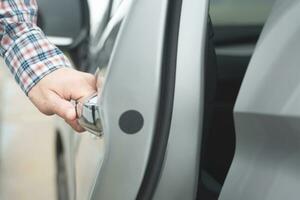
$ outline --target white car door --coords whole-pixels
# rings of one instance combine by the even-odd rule
[[[300,33],[300,25],[298,22],[300,15],[300,2],[296,0],[290,0],[286,1],[277,1],[262,33],[247,71],[236,103],[234,111],[236,134],[236,150],[232,165],[228,174],[219,199],[224,200],[231,200],[236,199],[251,200],[255,199],[266,200],[299,199],[300,193],[299,189],[300,185],[300,178],[299,174],[300,162],[299,156],[300,152],[299,118],[300,114],[300,81],[299,76],[300,72],[299,63],[300,41],[299,37]]]
[[[81,119],[83,125],[97,135],[101,127],[101,136],[83,135],[77,150],[76,163],[76,187],[77,199],[107,199],[111,200],[154,199],[195,199],[198,180],[198,166],[200,149],[202,112],[203,106],[203,83],[204,55],[208,9],[208,0],[134,0],[122,2],[112,16],[93,52],[91,66],[99,67],[98,80],[104,80],[104,85],[98,85],[99,89],[98,97],[93,98],[96,102],[87,102],[83,107]],[[84,177],[88,182],[83,182]]]

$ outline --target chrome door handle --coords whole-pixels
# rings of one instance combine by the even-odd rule
[[[85,129],[93,134],[97,136],[102,136],[103,132],[102,121],[100,115],[100,110],[98,104],[98,95],[94,94],[86,100],[85,101],[84,103],[76,102],[75,108],[79,124]]]

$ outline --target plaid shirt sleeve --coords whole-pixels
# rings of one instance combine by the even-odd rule
[[[37,11],[37,5],[36,0],[0,0],[0,55],[4,58],[5,62],[12,73],[16,81],[27,95],[31,88],[40,81],[43,77],[57,69],[63,67],[69,67],[70,63],[60,50],[48,41],[44,34],[36,25]]]

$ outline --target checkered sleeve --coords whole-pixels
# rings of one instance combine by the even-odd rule
[[[63,67],[69,67],[70,63],[60,50],[48,40],[40,29],[36,26],[37,8],[36,0],[0,0],[0,55],[4,58],[5,62],[12,73],[16,81],[27,95],[31,88],[40,81],[43,77],[57,69]]]

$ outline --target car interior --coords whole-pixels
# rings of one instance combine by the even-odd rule
[[[216,0],[212,0],[210,6],[210,15],[212,18],[208,20],[205,56],[205,93],[204,106],[203,129],[200,164],[200,170],[197,199],[216,200],[220,193],[233,158],[235,149],[235,134],[233,114],[233,109],[241,84],[251,57],[267,16],[271,9],[273,1],[267,0],[250,2],[258,7],[263,2],[267,9],[260,9],[263,17],[259,18],[256,23],[237,23],[229,18],[227,23],[218,23],[218,17],[225,17],[226,12],[212,13],[220,10],[213,7],[219,5],[221,1]],[[233,4],[239,1],[233,1],[223,0],[224,4],[232,4],[233,11],[238,17],[239,13],[233,10],[237,6]],[[244,3],[247,7],[247,1],[239,0],[240,6]]]

